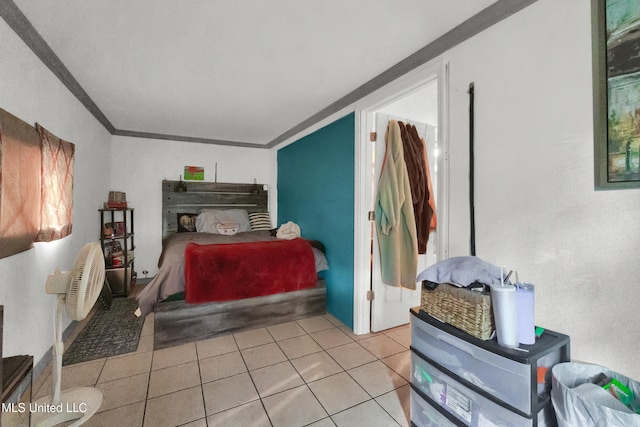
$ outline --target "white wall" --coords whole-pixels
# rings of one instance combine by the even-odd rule
[[[69,271],[80,247],[88,242],[97,240],[99,230],[97,210],[107,194],[110,164],[110,135],[60,82],[4,22],[0,19],[0,107],[28,123],[38,122],[56,135],[76,144],[75,161],[73,220],[73,231],[70,236],[54,242],[37,244],[31,250],[0,260],[0,304],[4,305],[4,326],[3,355],[32,354],[37,362],[42,358],[53,343],[53,313],[55,305],[55,297],[45,293],[46,277],[58,267]]]
[[[270,151],[265,149],[234,147],[193,143],[114,136],[111,155],[111,190],[126,192],[128,204],[135,209],[135,268],[139,278],[144,278],[142,271],[146,269],[151,277],[158,272],[157,263],[161,252],[162,224],[162,198],[161,187],[163,179],[178,180],[184,170],[184,166],[202,166],[205,170],[205,181],[215,181],[214,169],[217,162],[217,181],[232,183],[253,183],[255,179],[259,183],[270,184],[272,180],[270,173]],[[276,196],[270,192],[270,198]]]
[[[536,284],[536,324],[571,335],[571,352],[574,359],[601,364],[640,380],[640,367],[636,361],[640,352],[640,309],[640,189],[594,192],[590,2],[582,0],[540,0],[522,11],[447,53],[451,66],[451,200],[450,255],[469,255],[468,194],[468,84],[474,81],[476,100],[476,201],[477,255],[488,261],[517,270],[521,279]]]

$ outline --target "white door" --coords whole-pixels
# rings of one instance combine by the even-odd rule
[[[420,296],[421,288],[419,284],[415,290],[386,285],[382,280],[380,265],[380,254],[375,224],[373,224],[372,261],[372,285],[373,297],[371,309],[372,316],[371,331],[376,332],[405,324],[409,321],[409,309],[420,304]],[[375,129],[376,139],[374,149],[373,173],[374,187],[374,203],[377,192],[377,185],[380,174],[385,152],[385,136],[388,120],[388,115],[377,113],[375,120],[376,124]]]
[[[416,283],[416,291],[387,285],[382,282],[380,266],[380,254],[375,226],[372,220],[371,288],[373,292],[371,304],[371,330],[375,332],[405,324],[409,322],[409,309],[420,305],[421,289],[421,283]],[[375,205],[378,182],[384,159],[385,151],[385,135],[389,119],[395,119],[405,121],[415,125],[421,137],[425,138],[430,166],[434,195],[437,199],[438,184],[437,173],[437,127],[418,122],[406,116],[398,117],[387,112],[394,113],[395,108],[393,104],[369,115],[369,121],[375,124],[374,130],[376,137],[376,141],[371,143],[372,177],[372,200]],[[426,254],[419,256],[417,273],[437,261],[438,238],[436,229],[430,236]],[[417,104],[430,102],[436,104],[429,107],[437,110],[437,90],[435,96],[425,98],[425,91],[418,91],[414,96],[418,98]]]

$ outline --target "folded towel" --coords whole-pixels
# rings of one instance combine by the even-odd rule
[[[289,240],[301,237],[301,232],[300,228],[295,222],[290,221],[282,225],[281,225],[277,232],[276,237],[280,239],[284,239]]]

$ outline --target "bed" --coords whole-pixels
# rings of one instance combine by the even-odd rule
[[[159,272],[137,297],[140,316],[154,311],[154,347],[157,349],[208,338],[249,328],[254,326],[280,323],[308,316],[324,314],[326,291],[324,281],[318,278],[318,272],[327,268],[321,244],[300,238],[278,239],[270,228],[267,211],[267,191],[265,186],[257,184],[233,184],[198,182],[187,182],[187,191],[176,191],[179,182],[163,180],[163,248],[159,263]],[[197,232],[193,229],[197,222],[198,230],[209,232]]]

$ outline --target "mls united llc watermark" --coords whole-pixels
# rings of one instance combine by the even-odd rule
[[[12,403],[3,403],[1,405],[2,412],[23,413],[28,411],[32,413],[38,412],[43,413],[85,413],[88,408],[86,403],[80,402],[51,404],[49,403],[28,403],[24,402]]]

